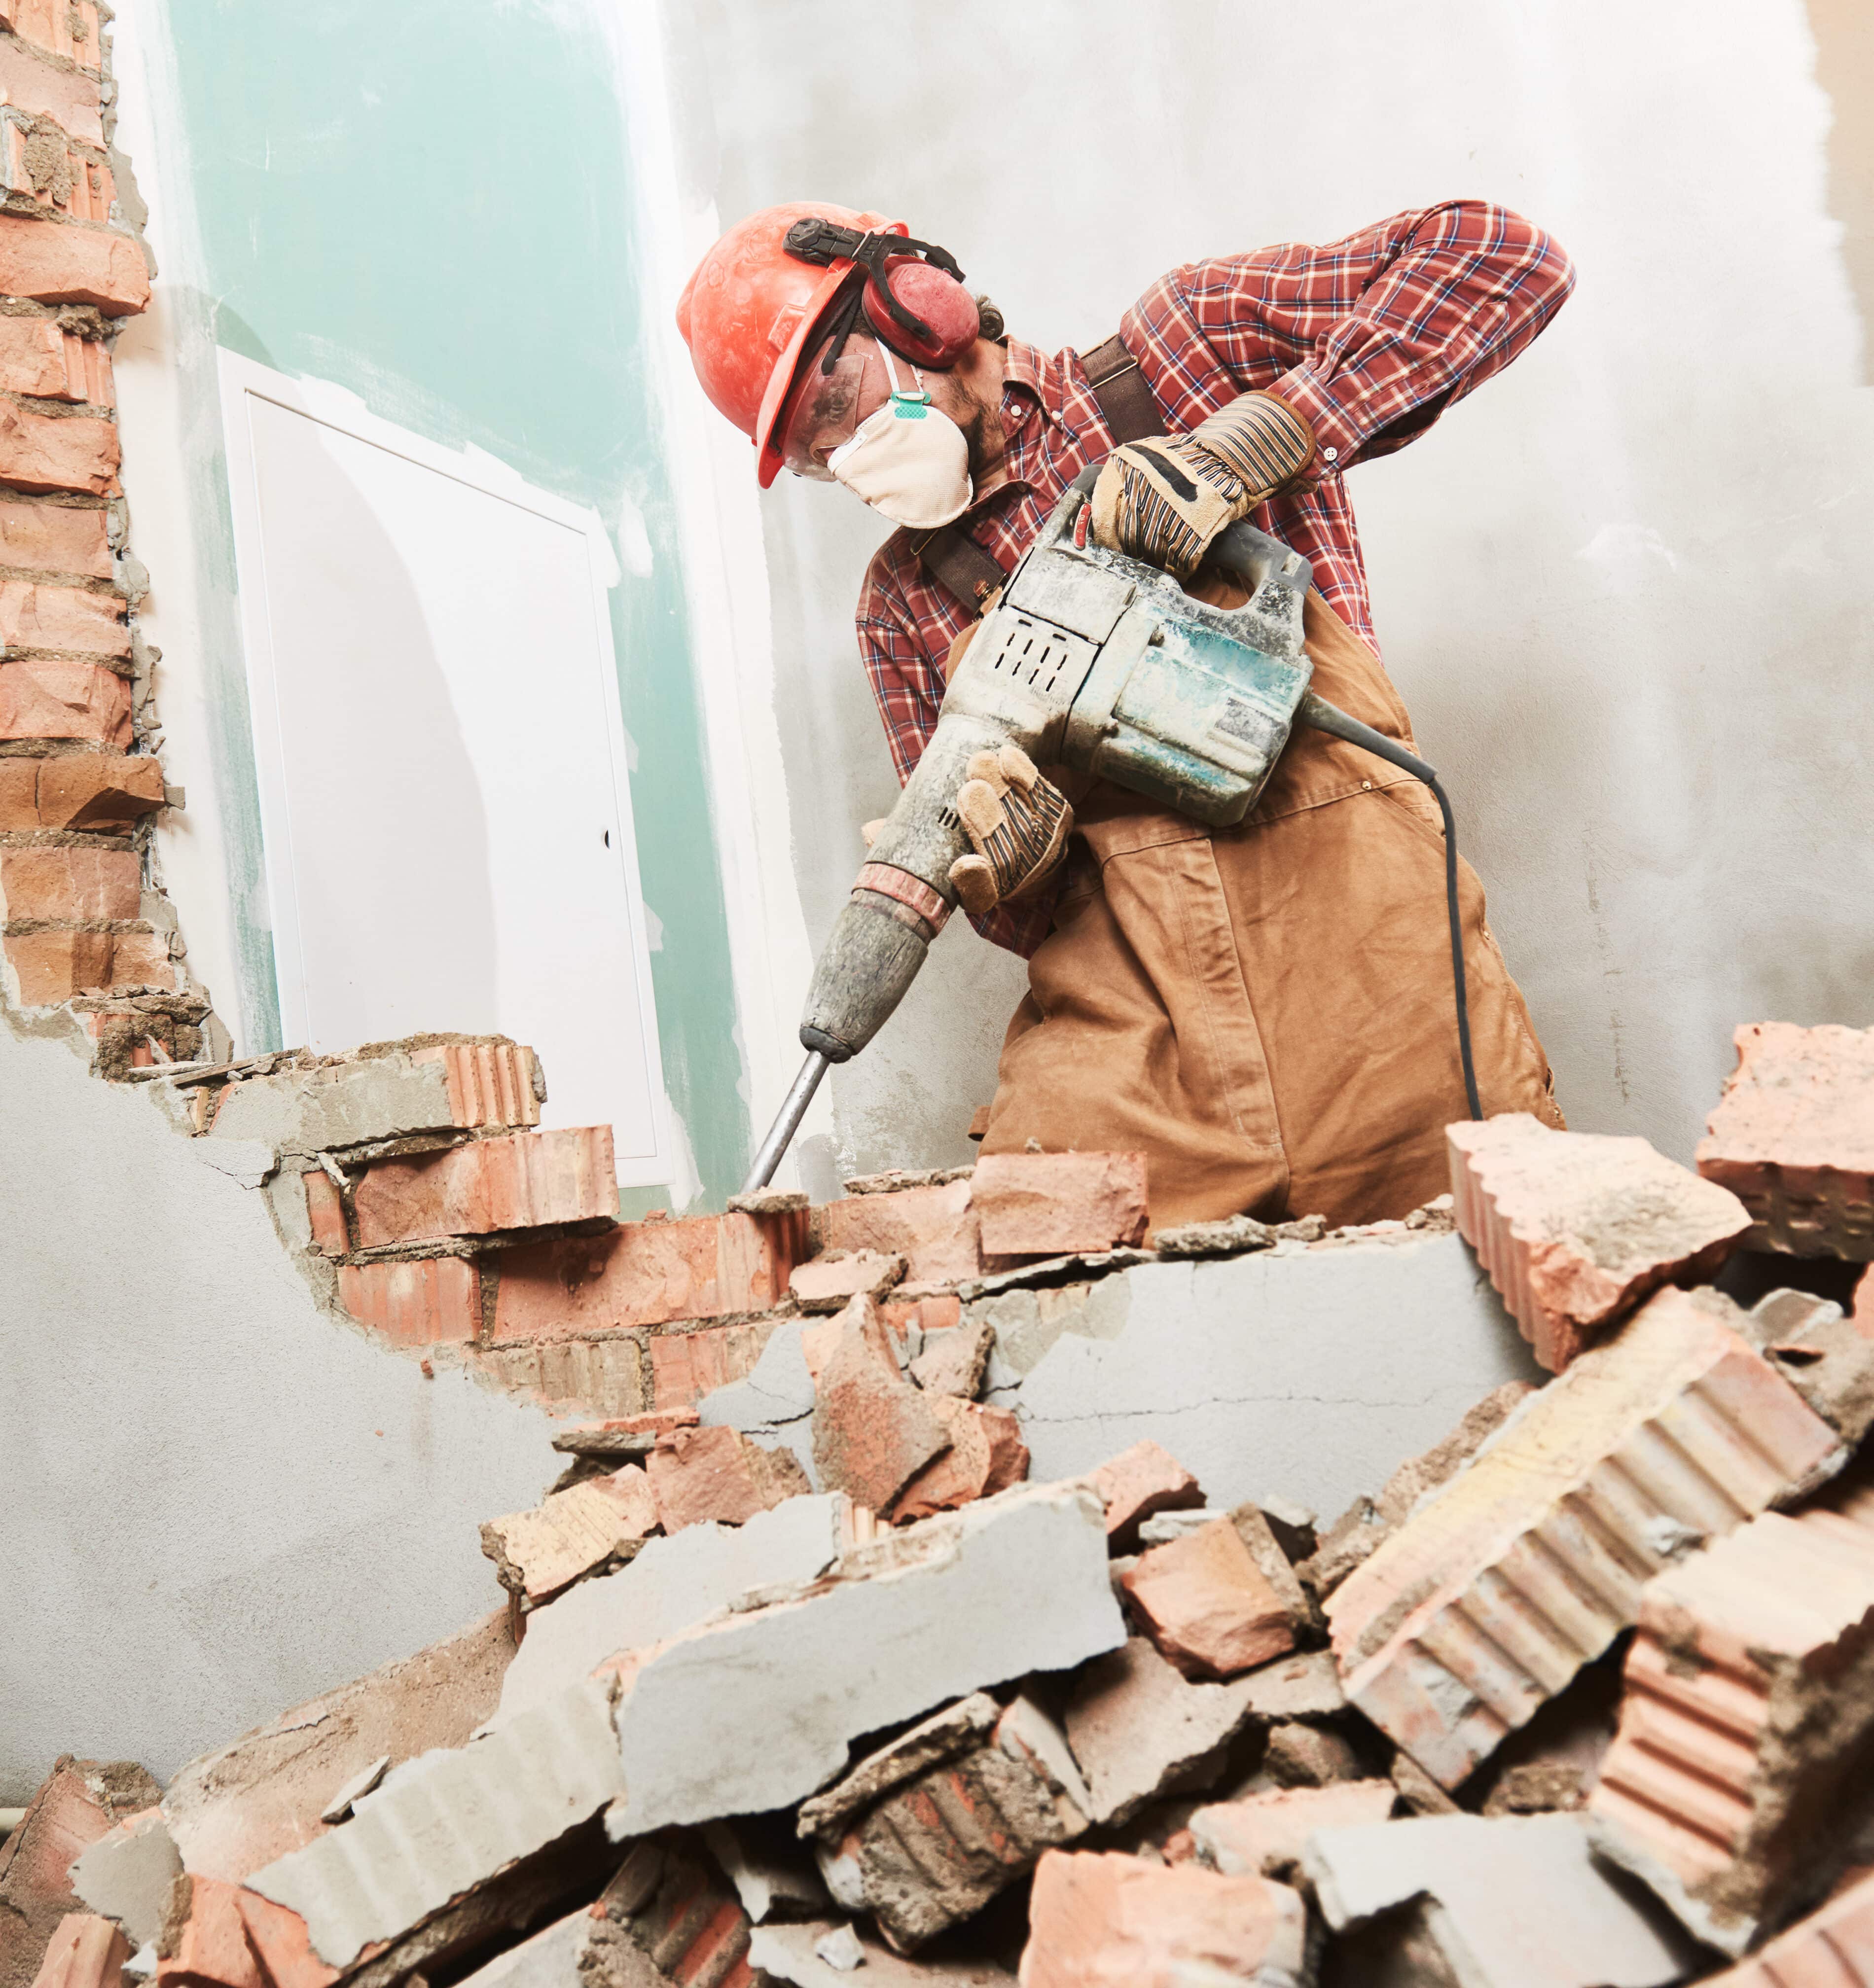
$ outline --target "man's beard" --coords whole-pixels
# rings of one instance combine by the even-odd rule
[[[959,412],[951,416],[964,434],[967,445],[969,465],[973,481],[979,480],[988,465],[986,434],[991,413],[991,408],[971,390],[963,388],[969,407],[966,419]]]

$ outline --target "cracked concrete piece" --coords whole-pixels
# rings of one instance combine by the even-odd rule
[[[771,1334],[753,1369],[743,1379],[713,1390],[697,1405],[700,1425],[731,1427],[765,1441],[773,1441],[790,1449],[817,1487],[818,1479],[813,1476],[811,1419],[817,1398],[814,1381],[801,1345],[807,1321],[797,1317],[783,1320]]]
[[[1320,1829],[1382,1823],[1389,1819],[1399,1792],[1390,1780],[1356,1780],[1321,1787],[1294,1787],[1200,1807],[1192,1814],[1188,1826],[1200,1854],[1213,1868],[1227,1875],[1260,1875],[1292,1882],[1307,1842]]]
[[[1044,1850],[1074,1840],[1089,1827],[1091,1800],[1061,1729],[1031,1699],[1022,1695],[1001,1713],[992,1734],[959,1757],[928,1770],[858,1817],[834,1847],[822,1847],[819,1859],[837,1901],[848,1909],[868,1911],[894,1948],[910,1952],[970,1916],[1027,1871]]]
[[[538,1601],[610,1559],[636,1546],[658,1528],[660,1514],[644,1469],[629,1463],[614,1472],[548,1496],[540,1505],[487,1522],[479,1530],[483,1552],[496,1563],[498,1579],[508,1591]]]
[[[350,1063],[242,1080],[223,1090],[211,1131],[214,1140],[261,1141],[276,1151],[310,1154],[455,1128],[445,1064],[441,1060],[416,1064],[402,1053]]]
[[[1049,1292],[1010,1293],[969,1312],[999,1326],[988,1400],[1019,1409],[1036,1479],[1082,1476],[1142,1437],[1159,1442],[1200,1480],[1213,1505],[1225,1510],[1271,1487],[1318,1510],[1340,1511],[1402,1461],[1438,1441],[1482,1394],[1510,1379],[1541,1379],[1528,1349],[1461,1238],[1449,1234],[1286,1254],[1267,1251],[1216,1261],[1144,1264],[1117,1272],[1093,1286],[1077,1318],[1038,1316]]]
[[[275,1148],[262,1142],[253,1141],[220,1141],[207,1139],[195,1141],[186,1149],[191,1157],[228,1176],[245,1188],[258,1188],[273,1173],[279,1162]]]
[[[908,1371],[915,1383],[927,1392],[975,1401],[982,1391],[994,1334],[993,1329],[982,1320],[969,1320],[935,1334],[927,1340],[925,1350],[912,1361]]]
[[[1491,1819],[1455,1814],[1323,1830],[1312,1836],[1301,1860],[1330,1927],[1343,1929],[1422,1896],[1429,1902],[1424,1928],[1457,1980],[1474,1988],[1662,1988],[1690,1974],[1697,1949],[1662,1907],[1605,1875],[1593,1861],[1584,1831],[1568,1816]]]
[[[1769,1293],[1738,1321],[1739,1328],[1805,1401],[1850,1445],[1859,1445],[1874,1424],[1874,1339],[1862,1330],[1862,1318],[1845,1317],[1840,1305],[1801,1292],[1780,1290]]]
[[[940,1960],[908,1959],[842,1922],[820,1919],[793,1924],[759,1926],[752,1933],[747,1957],[749,1965],[780,1982],[794,1984],[794,1988],[1016,1988],[1016,1976],[993,1962],[946,1957]],[[861,1961],[847,1964],[822,1957],[821,1949],[841,1933],[851,1935]]]
[[[628,1794],[607,1822],[614,1837],[786,1806],[810,1794],[844,1768],[852,1740],[925,1713],[935,1704],[1037,1671],[1067,1669],[1122,1642],[1125,1633],[1109,1582],[1102,1516],[1093,1495],[1074,1486],[1028,1486],[887,1535],[847,1554],[826,1583],[754,1611],[728,1616],[642,1655],[629,1668],[615,1717]]]
[[[1122,1824],[1162,1791],[1209,1783],[1189,1779],[1257,1715],[1258,1672],[1225,1684],[1189,1682],[1145,1638],[1134,1637],[1121,1648],[1096,1659],[1077,1674],[1064,1712],[1067,1738],[1089,1787],[1094,1821],[1105,1825]]]
[[[607,1686],[584,1682],[463,1747],[430,1752],[405,1763],[356,1804],[352,1820],[249,1876],[250,1888],[304,1918],[314,1951],[330,1966],[347,1968],[367,1945],[394,1939],[511,1863],[539,1851],[624,1794]]]
[[[908,1779],[972,1746],[994,1727],[1003,1708],[986,1692],[975,1692],[929,1716],[864,1758],[833,1787],[801,1804],[797,1825],[800,1837],[833,1835],[846,1819]]]
[[[619,1652],[665,1642],[756,1588],[773,1583],[810,1582],[833,1565],[841,1552],[845,1499],[833,1494],[790,1499],[736,1527],[699,1523],[671,1538],[651,1539],[624,1570],[589,1579],[529,1615],[527,1635],[506,1674],[492,1726],[502,1725],[529,1708],[543,1704]]]
[[[69,1865],[69,1882],[73,1892],[96,1913],[121,1923],[134,1949],[155,1939],[161,1929],[171,1884],[183,1869],[182,1859],[159,1809],[152,1809],[128,1818],[83,1851]]]

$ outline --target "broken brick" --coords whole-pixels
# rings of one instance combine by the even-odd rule
[[[905,1277],[907,1260],[901,1255],[861,1250],[853,1252],[838,1250],[826,1253],[796,1267],[790,1280],[790,1293],[803,1310],[810,1314],[837,1312],[854,1297],[863,1294],[878,1300]]]
[[[644,1469],[628,1464],[613,1473],[589,1479],[569,1489],[550,1494],[539,1506],[485,1523],[479,1530],[482,1550],[495,1563],[502,1586],[536,1604],[580,1577],[638,1546],[659,1526],[659,1513]]]
[[[0,566],[37,572],[63,573],[105,580],[113,577],[113,562],[107,534],[104,510],[0,497]]]
[[[934,1412],[938,1397],[927,1398],[901,1374],[887,1333],[870,1299],[858,1297],[839,1317],[840,1336],[819,1374],[813,1420],[813,1457],[823,1489],[842,1490],[873,1512],[885,1512],[918,1472],[951,1445],[949,1431]]]
[[[354,1188],[353,1199],[360,1248],[614,1217],[618,1206],[611,1127],[598,1126],[492,1138],[433,1153],[381,1161],[369,1168]]]
[[[1139,1526],[1145,1520],[1163,1512],[1202,1508],[1205,1496],[1197,1479],[1156,1443],[1145,1439],[1108,1460],[1093,1472],[1088,1480],[1106,1508],[1108,1532],[1114,1551],[1126,1554],[1137,1547]]]
[[[966,1176],[942,1182],[885,1193],[850,1194],[812,1211],[813,1232],[821,1250],[874,1251],[903,1256],[907,1261],[906,1283],[913,1286],[953,1283],[980,1275],[983,1268],[978,1217],[972,1205],[972,1181]]]
[[[1121,1577],[1121,1585],[1159,1650],[1188,1677],[1229,1678],[1290,1650],[1297,1641],[1292,1604],[1273,1586],[1229,1517],[1221,1516],[1182,1538],[1148,1550]]]
[[[1044,1854],[1037,1869],[1030,1905],[1030,1935],[1019,1968],[1020,1988],[1177,1988],[1193,1982],[1259,1983],[1301,1980],[1306,1976],[1307,1910],[1298,1892],[1260,1877],[1221,1875],[1187,1863],[1173,1867],[1118,1853],[1056,1851]]]
[[[987,1693],[977,1691],[938,1711],[864,1757],[831,1787],[800,1804],[796,1831],[801,1839],[817,1836],[829,1844],[836,1842],[847,1821],[926,1770],[973,1750],[993,1730],[1003,1712],[1000,1702]]]
[[[130,653],[129,632],[124,618],[127,604],[121,597],[22,580],[0,580],[0,643],[9,650],[58,651],[127,658]]]
[[[1020,1418],[1010,1411],[926,1391],[925,1403],[949,1436],[950,1447],[922,1468],[907,1484],[891,1509],[894,1523],[912,1521],[997,1493],[1027,1479],[1030,1454],[1021,1439]]]
[[[1391,1816],[1399,1794],[1392,1780],[1351,1780],[1319,1786],[1297,1786],[1199,1808],[1192,1814],[1189,1826],[1199,1852],[1211,1867],[1226,1875],[1262,1875],[1292,1883],[1307,1840],[1319,1829],[1386,1821]]]
[[[768,1451],[726,1425],[706,1428],[679,1428],[658,1435],[645,1465],[658,1518],[666,1533],[675,1533],[690,1524],[712,1523],[739,1525],[786,1499],[812,1489],[796,1459],[786,1450]]]
[[[472,1364],[508,1391],[522,1395],[553,1412],[610,1415],[639,1412],[648,1406],[642,1339],[638,1334],[621,1333],[589,1341],[550,1341],[502,1347],[475,1348],[468,1356]]]
[[[673,1221],[623,1223],[600,1236],[557,1238],[506,1253],[496,1310],[495,1336],[498,1340],[578,1336],[602,1330],[766,1310],[785,1298],[792,1269],[805,1253],[807,1218],[803,1212],[756,1218],[742,1213]],[[675,1405],[660,1394],[658,1406]]]
[[[32,115],[52,118],[72,137],[100,150],[105,144],[98,81],[93,76],[63,69],[40,59],[34,52],[18,41],[0,42],[0,102]],[[33,294],[8,283],[4,286],[13,294]],[[119,238],[127,247],[137,248],[126,236]],[[91,66],[98,66],[94,51]],[[70,301],[98,301],[90,298]]]
[[[249,1939],[239,1902],[241,1887],[207,1876],[186,1875],[176,1881],[157,1946],[157,1988],[267,1988]]]
[[[1768,1512],[1660,1575],[1648,1586],[1625,1665],[1620,1726],[1588,1807],[1596,1846],[1644,1878],[1699,1937],[1736,1957],[1829,1875],[1846,1851],[1849,1824],[1871,1811],[1865,1780],[1874,1727],[1874,1530],[1822,1506],[1797,1518]]]
[[[116,495],[122,451],[115,421],[100,416],[50,415],[10,401],[0,401],[0,483],[31,493],[69,492],[100,496]],[[0,280],[5,274],[5,241],[0,236]],[[13,218],[0,214],[0,227],[12,222]]]
[[[1874,1259],[1874,1030],[1763,1022],[1735,1031],[1737,1066],[1727,1080],[1694,1157],[1699,1173],[1737,1195],[1753,1219],[1745,1246],[1805,1256],[1831,1255],[1860,1262]]]
[[[849,1910],[871,1912],[891,1946],[908,1953],[976,1912],[1029,1869],[1043,1851],[1077,1838],[1091,1824],[1091,1800],[1062,1731],[1032,1700],[1019,1696],[998,1719],[991,1733],[962,1756],[933,1767],[892,1790],[859,1817],[820,1860],[834,1899]]]
[[[472,1259],[448,1257],[342,1265],[338,1272],[340,1300],[353,1318],[383,1333],[396,1344],[410,1347],[474,1341],[479,1330],[482,1310],[480,1270]]]
[[[1486,1449],[1418,1508],[1332,1594],[1325,1605],[1348,1699],[1447,1788],[1452,1788],[1638,1617],[1643,1584],[1692,1543],[1720,1535],[1838,1469],[1844,1454],[1835,1433],[1751,1347],[1738,1329],[1744,1316],[1716,1293],[1666,1290],[1521,1405]]]
[[[69,1868],[78,1855],[123,1821],[161,1800],[162,1789],[144,1770],[134,1763],[76,1760],[61,1755],[30,1802],[19,1824],[0,1845],[0,1988],[27,1988],[60,1922],[80,1907],[69,1884]]]
[[[236,1894],[236,1903],[249,1946],[269,1988],[329,1988],[337,1978],[337,1970],[325,1963],[313,1950],[306,1922],[297,1912],[244,1888]]]
[[[101,66],[103,57],[96,0],[0,0],[0,25],[46,52],[96,73]],[[57,117],[56,110],[44,113]]]
[[[57,847],[0,849],[0,910],[8,919],[39,921],[135,920],[140,910],[142,884],[140,859],[130,850],[93,847]]]
[[[147,308],[151,292],[148,271],[141,245],[127,234],[0,213],[0,293],[51,303],[90,304],[110,316],[135,314]],[[0,96],[11,93],[5,45],[0,43]]]
[[[459,1128],[531,1127],[539,1124],[540,1103],[536,1094],[536,1060],[531,1047],[506,1041],[431,1045],[412,1050],[409,1057],[413,1064],[439,1063],[444,1067],[452,1123]]]
[[[66,929],[9,935],[4,940],[4,955],[16,979],[18,1002],[25,1007],[56,1006],[81,993],[112,985],[113,938],[108,932]]]
[[[1733,1194],[1666,1159],[1643,1139],[1560,1131],[1524,1112],[1447,1127],[1456,1220],[1544,1368],[1557,1372],[1662,1283],[1700,1279],[1714,1272],[1750,1225],[1746,1209]]]
[[[1268,1734],[1260,1770],[1277,1787],[1284,1789],[1320,1789],[1361,1779],[1365,1771],[1362,1760],[1349,1740],[1341,1733],[1298,1721],[1286,1721],[1272,1726]]]
[[[302,1176],[314,1247],[326,1254],[339,1257],[348,1253],[350,1245],[342,1198],[337,1184],[321,1167],[308,1169]]]
[[[692,1405],[716,1388],[746,1377],[753,1371],[776,1327],[771,1318],[725,1326],[657,1334],[648,1341],[651,1375],[651,1398],[655,1412],[674,1413]]]
[[[0,389],[39,397],[110,406],[113,397],[108,353],[102,345],[67,331],[53,318],[0,316]]]
[[[98,665],[83,662],[33,658],[0,662],[0,739],[69,740],[120,747],[128,746],[131,735],[130,687],[123,678]],[[6,404],[0,403],[0,431],[3,431]]]
[[[1707,1979],[1704,1988],[1863,1988],[1874,1980],[1874,1872],[1837,1892],[1824,1904],[1734,1967]]]
[[[735,1893],[692,1838],[675,1834],[636,1843],[594,1907],[591,1961],[568,1971],[567,1983],[612,1983],[621,1988],[650,1988],[652,1983],[686,1983],[686,1988],[756,1988],[763,1979],[748,1964],[752,1925]],[[629,1940],[624,1952],[607,1949],[614,1939]]]
[[[33,1982],[33,1988],[120,1988],[121,1970],[130,1956],[130,1949],[118,1927],[109,1919],[92,1914],[72,1913],[62,1919],[53,1934]]]
[[[929,1323],[919,1320],[927,1336],[924,1350],[911,1361],[908,1371],[915,1381],[927,1393],[952,1396],[962,1400],[974,1401],[979,1396],[986,1376],[988,1357],[996,1340],[993,1326],[984,1320],[973,1320],[967,1326],[954,1322],[935,1331]],[[888,1307],[885,1308],[886,1325],[896,1329]]]
[[[0,759],[0,830],[65,830],[118,831],[164,804],[164,783],[160,762],[148,755],[76,753],[47,759]]]
[[[1104,1251],[1142,1242],[1148,1222],[1145,1158],[1140,1153],[986,1154],[977,1162],[972,1179],[972,1201],[980,1222],[983,1250],[989,1256],[1049,1256]]]

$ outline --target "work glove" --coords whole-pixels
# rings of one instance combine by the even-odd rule
[[[1011,745],[972,756],[954,806],[976,853],[957,858],[948,874],[966,910],[979,917],[1001,902],[1023,897],[1035,890],[1060,863],[1073,824],[1072,810],[1064,793],[1044,777],[1021,749]]]
[[[1209,417],[1186,437],[1149,438],[1121,447],[1108,459],[1095,485],[1091,500],[1091,531],[1097,543],[1160,567],[1182,582],[1196,570],[1217,534],[1299,475],[1313,458],[1316,442],[1307,423],[1278,398],[1249,392]]]

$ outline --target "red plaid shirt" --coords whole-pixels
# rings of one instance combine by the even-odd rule
[[[1393,451],[1426,431],[1448,407],[1507,363],[1535,337],[1571,290],[1574,271],[1558,244],[1517,215],[1482,201],[1457,201],[1400,215],[1324,247],[1287,243],[1172,269],[1125,313],[1119,328],[1173,434],[1187,431],[1242,391],[1274,392],[1308,421],[1320,447],[1305,482],[1257,509],[1254,522],[1313,562],[1314,585],[1355,631],[1376,648],[1358,534],[1341,473],[1355,462]],[[1048,357],[1011,337],[1003,406],[1007,479],[975,503],[958,522],[1006,570],[1011,570],[1068,482],[1115,445],[1076,350]],[[885,543],[870,566],[856,615],[858,637],[901,782],[908,778],[938,722],[948,650],[975,616],[945,589],[924,576],[901,529]],[[1026,957],[1049,931],[1057,891],[973,921],[985,936]]]

